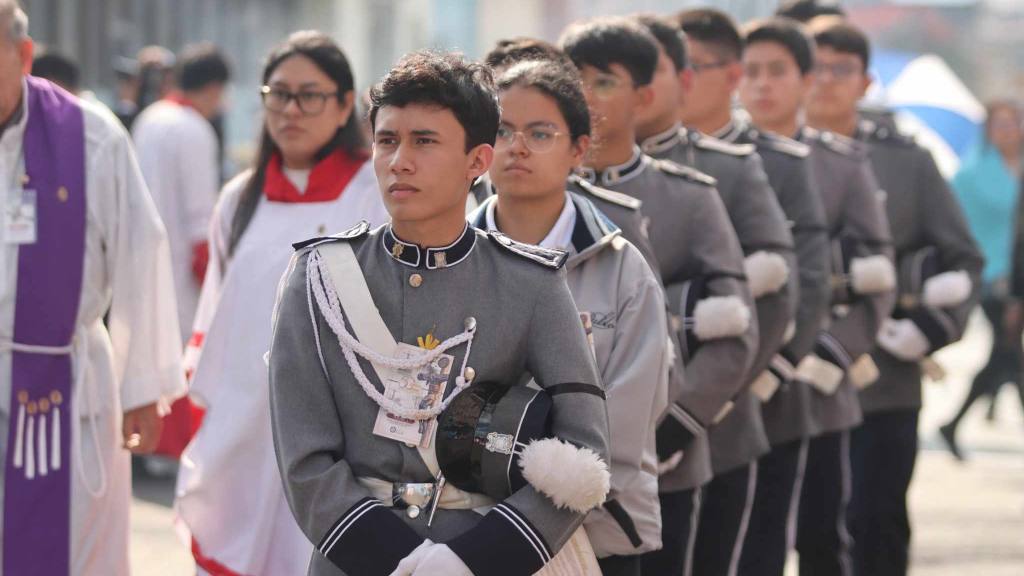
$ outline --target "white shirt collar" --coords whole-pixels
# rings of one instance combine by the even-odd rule
[[[558,218],[546,236],[538,245],[544,248],[571,251],[572,247],[572,236],[575,228],[577,212],[574,204],[568,192],[566,192],[564,205]],[[485,212],[485,220],[487,229],[501,232],[496,223],[495,214],[496,200],[487,204]]]

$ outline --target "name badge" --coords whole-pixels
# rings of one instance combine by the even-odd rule
[[[8,200],[3,213],[4,238],[7,244],[34,244],[37,239],[37,215],[36,192],[32,190],[18,189],[8,195]]]
[[[453,355],[442,354],[428,365],[416,370],[378,369],[378,373],[382,379],[385,390],[384,395],[390,400],[404,407],[412,409],[430,409],[441,404],[454,361]],[[430,446],[437,423],[436,419],[418,421],[401,417],[380,407],[373,430],[374,435],[399,441],[411,446],[426,448]],[[395,355],[401,358],[422,354],[424,349],[400,342]]]

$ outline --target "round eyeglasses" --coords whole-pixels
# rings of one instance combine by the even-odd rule
[[[564,134],[549,128],[536,127],[527,129],[522,131],[515,131],[506,126],[499,126],[496,139],[496,147],[511,147],[517,138],[521,138],[526,148],[535,153],[545,153],[552,150],[558,137]]]

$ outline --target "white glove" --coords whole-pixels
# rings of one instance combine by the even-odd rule
[[[413,571],[413,576],[474,576],[472,572],[464,562],[445,544],[435,543],[430,546],[425,555]]]
[[[845,372],[842,368],[811,353],[804,357],[796,368],[796,378],[811,385],[825,395],[832,395],[842,382]]]
[[[877,338],[878,345],[895,357],[906,362],[916,362],[922,359],[928,352],[930,344],[927,338],[917,326],[909,319],[896,320],[889,317],[883,324]]]
[[[769,370],[764,370],[752,383],[750,389],[752,393],[756,396],[764,403],[770,400],[778,389],[781,383],[780,379]]]
[[[411,576],[418,565],[425,556],[430,547],[434,544],[430,539],[426,539],[407,556],[401,560],[396,569],[389,576]]]
[[[962,270],[939,273],[925,281],[922,290],[923,294],[922,299],[926,305],[941,308],[946,308],[956,306],[964,302],[970,297],[972,285],[969,275]]]

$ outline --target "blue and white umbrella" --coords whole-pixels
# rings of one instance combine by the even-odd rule
[[[936,55],[884,51],[873,55],[872,73],[876,81],[868,92],[868,103],[882,105],[895,111],[897,124],[901,130],[914,135],[917,141],[932,151],[943,174],[950,177],[956,170],[960,160],[977,138],[984,119],[984,108],[943,59]]]

